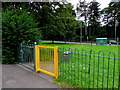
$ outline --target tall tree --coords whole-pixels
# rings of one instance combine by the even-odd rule
[[[120,21],[120,1],[118,2],[111,2],[109,3],[109,7],[107,7],[102,10],[104,18],[103,19],[104,23],[105,23],[108,35],[106,36],[109,38],[115,38],[115,31],[116,33],[116,37],[119,37],[120,39],[120,32],[118,28],[120,28],[120,23],[119,25]],[[117,23],[115,22],[118,21],[118,25],[116,26]]]
[[[72,40],[74,38],[76,25],[75,14],[74,9],[73,11],[73,6],[70,4],[66,2],[67,3],[57,2],[34,2],[30,3],[31,2],[27,3],[10,3],[10,5],[16,8],[28,11],[28,12],[34,19],[35,20],[40,23],[39,24],[40,32],[42,32],[43,37],[41,38],[44,39],[48,40],[48,39],[53,41],[56,40]],[[5,2],[4,8],[7,8],[7,4]],[[25,6],[28,5],[28,6],[25,10]]]
[[[42,6],[42,8],[40,12],[40,16],[39,20],[41,24],[40,26],[42,29],[43,35],[43,39],[48,39],[53,41],[56,40],[69,40],[73,39],[73,37],[75,34],[75,28],[76,28],[75,24],[76,26],[75,13],[73,9],[72,11],[73,7],[70,3],[44,3]]]
[[[74,39],[76,33],[74,32],[76,32],[77,24],[78,23],[75,19],[75,13],[73,9],[72,11],[73,6],[69,3],[67,4],[63,4],[64,6],[57,9],[57,16],[59,23],[58,27],[60,27],[59,30],[60,28],[59,32],[60,30],[60,34],[64,39],[65,41]]]
[[[89,32],[90,37],[93,38],[94,38],[98,36],[99,32],[100,24],[100,7],[99,9],[100,4],[97,2],[96,2],[93,1],[89,3],[89,12],[88,16],[89,20],[88,22],[91,29]],[[94,36],[95,37],[93,37],[93,36]]]
[[[85,36],[84,40],[88,40],[87,39],[88,32],[87,34],[88,30],[87,32],[87,21],[88,17],[87,19],[88,13],[88,2],[87,4],[86,0],[82,1],[80,0],[78,4],[77,5],[77,9],[76,7],[77,13],[78,20],[79,19],[84,17],[84,24],[81,25],[85,26],[85,28],[84,33],[85,31],[84,38]]]

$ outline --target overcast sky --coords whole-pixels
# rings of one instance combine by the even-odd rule
[[[102,9],[109,6],[107,5],[109,4],[111,0],[95,0],[101,4],[100,7]],[[78,0],[67,0],[72,3],[72,6],[73,4],[75,8],[76,6],[76,4],[80,1]],[[86,2],[90,2],[94,0],[86,0]],[[83,1],[84,0],[82,0],[82,1]]]

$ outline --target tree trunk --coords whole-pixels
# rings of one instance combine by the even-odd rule
[[[52,43],[54,43],[54,40],[52,40]]]
[[[65,43],[66,45],[66,41],[65,39]]]

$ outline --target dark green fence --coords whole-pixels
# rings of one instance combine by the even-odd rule
[[[29,68],[35,70],[35,56],[34,45],[32,44],[20,44],[19,47],[19,64],[24,65],[24,66]]]
[[[117,58],[117,55],[113,52],[106,53],[102,51],[96,52],[92,50],[88,51],[84,49],[81,50],[75,49],[68,48],[70,49],[64,48],[59,48],[59,79],[72,84],[80,87],[81,88],[118,88],[118,90],[120,89],[120,77],[119,72],[120,74],[119,68],[120,62],[120,58]],[[34,45],[26,44],[20,44],[19,53],[19,62],[20,64],[25,66],[34,70],[35,68],[35,62]]]
[[[59,48],[59,79],[64,80],[64,81],[72,84],[75,85],[79,86],[81,88],[120,88],[119,85],[119,68],[120,59],[116,58],[116,54],[113,52],[111,52],[107,53],[107,54],[102,51],[96,52],[92,50],[88,51],[87,51],[84,49],[80,50],[76,49],[73,50],[69,48],[70,49],[64,48]]]

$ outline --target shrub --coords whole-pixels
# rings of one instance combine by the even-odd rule
[[[17,62],[17,58],[18,54],[17,55],[18,49],[19,42],[20,43],[32,43],[36,41],[37,43],[41,36],[41,35],[38,28],[38,23],[35,22],[32,17],[27,11],[23,10],[16,9],[14,8],[15,9],[4,10],[2,14],[2,50],[3,58],[2,63],[11,64],[15,63]]]

